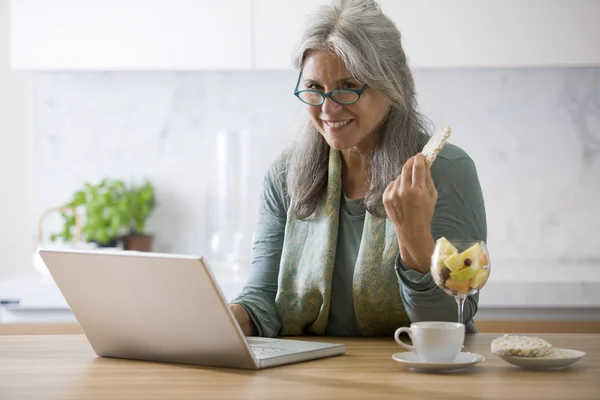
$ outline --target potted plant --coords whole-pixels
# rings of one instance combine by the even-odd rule
[[[155,207],[155,194],[154,189],[151,183],[147,181],[141,186],[128,188],[125,195],[128,212],[127,231],[122,237],[124,250],[152,251],[153,236],[146,231],[146,224],[148,219]]]
[[[104,179],[97,184],[85,183],[83,188],[75,192],[71,201],[63,206],[73,209],[83,208],[85,217],[82,233],[86,240],[94,243],[101,247],[116,247],[122,234],[128,230],[130,218],[130,208],[127,203],[127,190],[124,182],[120,180]],[[76,221],[74,215],[61,212],[64,223],[62,231],[51,236],[51,240],[61,239],[65,241],[72,240]]]

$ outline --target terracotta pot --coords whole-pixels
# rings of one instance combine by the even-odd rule
[[[127,235],[122,237],[123,245],[123,250],[129,250],[147,252],[152,252],[153,236],[151,235]]]

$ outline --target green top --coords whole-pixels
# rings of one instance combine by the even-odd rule
[[[286,188],[284,168],[285,159],[281,158],[272,164],[265,177],[253,249],[252,273],[241,294],[231,302],[242,305],[248,312],[257,329],[260,336],[277,336],[281,329],[281,323],[273,310],[278,287],[278,280],[287,213],[290,203]],[[432,166],[432,177],[439,195],[432,222],[432,233],[434,241],[443,236],[449,238],[472,238],[487,240],[487,229],[484,202],[475,165],[470,157],[458,147],[447,143]],[[351,200],[342,195],[340,211],[338,240],[331,289],[331,302],[326,334],[332,336],[361,336],[354,311],[352,288],[354,269],[360,245],[365,217],[365,210],[362,200]],[[399,290],[406,311],[411,321],[457,321],[457,308],[455,299],[438,288],[429,273],[425,274],[404,267],[398,255],[396,266]],[[473,319],[477,310],[478,294],[467,297],[464,307],[464,322],[468,332],[477,332]]]

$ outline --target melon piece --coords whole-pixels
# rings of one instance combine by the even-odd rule
[[[449,269],[454,272],[455,271],[459,271],[460,269],[464,267],[464,260],[458,252],[453,254],[444,260],[444,265]]]
[[[467,294],[470,289],[470,282],[466,280],[464,281],[458,281],[448,280],[445,282],[445,286],[449,289],[457,292],[461,294]]]
[[[461,253],[461,256],[464,261],[468,258],[474,261],[476,260],[479,261],[485,254],[482,247],[481,247],[480,243],[477,243],[472,246],[466,250]],[[486,263],[483,265],[487,265],[487,259],[486,257]]]
[[[438,254],[447,256],[451,256],[453,254],[458,252],[458,251],[445,237],[441,237],[441,238],[437,240],[438,248]]]
[[[489,269],[484,268],[482,267],[481,266],[475,275],[471,280],[469,285],[473,288],[477,288],[477,289],[484,285],[486,283],[490,273]]]
[[[460,270],[451,272],[450,279],[454,281],[460,281],[471,280],[477,273],[479,269],[479,265],[478,262],[472,262],[471,265]]]
[[[487,266],[489,263],[489,261],[485,253],[484,253],[480,256],[479,263],[481,267],[483,267]]]
[[[446,259],[454,254],[458,254],[458,250],[444,237],[438,239],[436,243],[437,248],[433,258],[432,259],[433,263],[437,264],[438,269],[441,269],[445,267],[444,262]]]
[[[461,253],[454,253],[443,261],[444,263],[451,271],[456,272],[463,269],[481,265],[487,265],[487,258],[483,249],[478,242]],[[460,280],[469,279],[477,272],[475,271],[467,278],[460,278]],[[469,273],[465,273],[465,277],[469,275]],[[481,263],[483,260],[484,264]]]

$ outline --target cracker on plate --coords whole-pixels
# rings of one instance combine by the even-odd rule
[[[493,340],[491,344],[491,352],[498,355],[509,356],[532,357],[541,357],[550,354],[552,347],[550,343],[540,338],[528,336],[520,336],[506,334]]]

